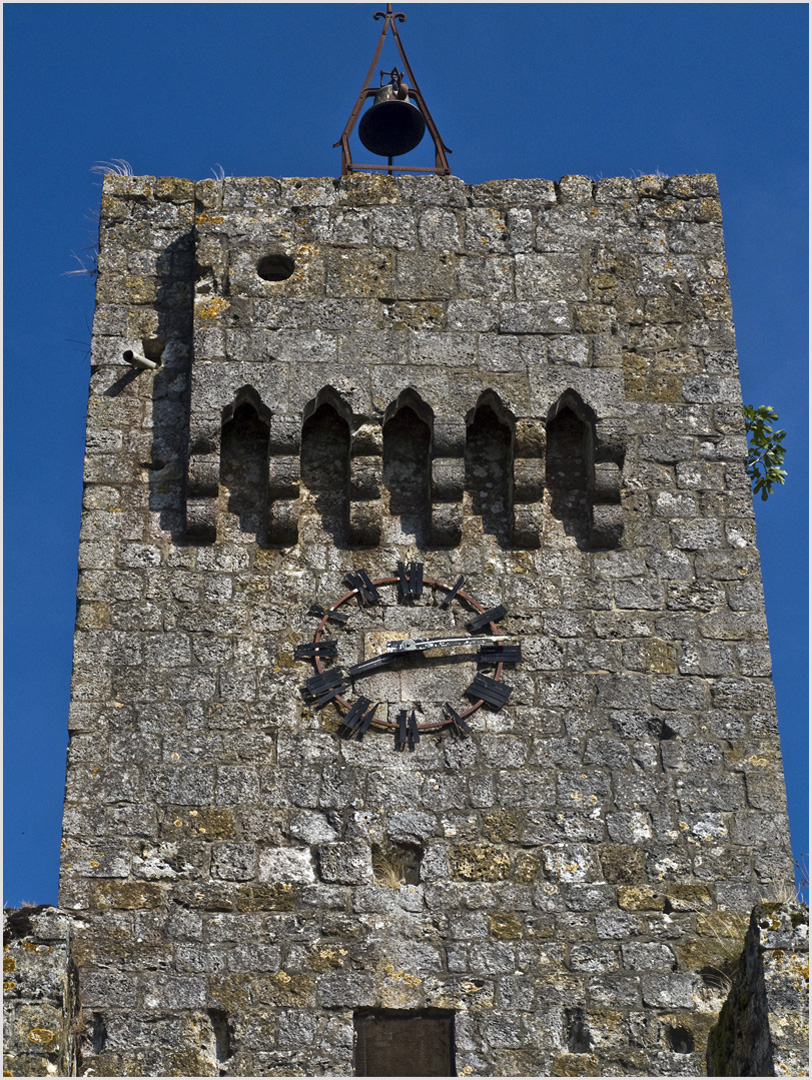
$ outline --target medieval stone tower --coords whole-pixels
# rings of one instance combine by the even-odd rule
[[[86,1024],[82,1069],[97,1075],[697,1075],[722,999],[720,975],[756,901],[793,878],[717,191],[713,176],[497,181],[471,187],[452,177],[355,176],[339,180],[106,178],[102,202],[100,272],[94,331],[60,906],[75,915],[72,948]],[[121,360],[125,350],[161,366],[135,371]]]

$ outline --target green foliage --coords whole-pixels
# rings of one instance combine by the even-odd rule
[[[771,424],[778,420],[778,414],[771,406],[763,405],[756,408],[748,404],[743,410],[749,446],[747,464],[746,468],[753,485],[753,493],[760,492],[762,501],[767,500],[775,483],[783,485],[787,473],[781,467],[784,461],[785,449],[783,443],[786,433],[783,429],[775,431]]]

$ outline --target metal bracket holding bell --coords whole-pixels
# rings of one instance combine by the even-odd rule
[[[396,24],[406,20],[405,14],[392,12],[392,5],[388,2],[386,12],[376,12],[373,18],[384,20],[380,38],[365,82],[340,138],[334,145],[342,150],[342,177],[358,171],[381,171],[391,175],[395,172],[434,173],[438,175],[449,175],[451,171],[446,156],[451,150],[444,145],[419,88],[405,53]],[[389,72],[381,71],[381,83],[376,87],[370,84],[379,59],[385,37],[391,27],[405,70],[401,72],[396,68]],[[417,146],[423,137],[427,127],[435,146],[435,167],[393,165],[393,158],[409,152]],[[387,165],[353,163],[349,142],[365,100],[375,96],[375,102],[360,120],[358,135],[363,145],[372,152],[388,159]],[[391,80],[384,85],[383,76]],[[403,81],[406,74],[409,82]]]

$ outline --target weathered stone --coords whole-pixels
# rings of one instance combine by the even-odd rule
[[[510,856],[503,850],[487,845],[457,845],[452,851],[452,865],[455,872],[462,879],[474,881],[498,881],[507,877],[510,869]]]
[[[494,181],[471,188],[455,178],[357,175],[343,178],[106,181],[87,446],[61,899],[76,914],[71,947],[84,997],[83,1068],[100,1075],[341,1075],[352,1071],[353,1015],[367,1009],[454,1011],[458,1071],[483,1075],[697,1075],[717,998],[703,981],[763,888],[791,877],[776,727],[715,183],[710,177]],[[497,632],[522,641],[522,664],[505,664],[508,703],[468,714],[466,739],[438,730],[446,703],[464,713],[477,667],[471,651],[413,657],[368,674],[345,694],[380,704],[363,739],[343,738],[346,707],[302,695],[314,662],[296,657],[319,625],[307,609],[345,596],[358,566],[378,580],[424,558],[426,578],[443,583],[410,598],[393,581],[374,604],[341,603],[350,623],[323,626],[345,666],[376,656],[395,637],[465,635],[474,607],[441,600],[461,574],[480,606],[508,608]],[[145,349],[163,339],[162,368],[120,385],[124,348]],[[42,1015],[30,1060],[10,1057],[15,1071],[44,1071],[61,1036]],[[413,751],[391,752],[401,709],[423,728]]]

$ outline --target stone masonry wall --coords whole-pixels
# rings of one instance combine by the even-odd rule
[[[6,1076],[76,1076],[79,1014],[75,973],[70,954],[72,924],[71,915],[49,906],[4,910],[4,980],[3,1070]]]
[[[699,1075],[723,995],[721,978],[754,904],[792,880],[784,791],[716,182],[712,176],[498,181],[471,187],[454,178],[355,177],[344,180],[105,178],[93,347],[60,905],[78,916],[73,946],[83,1009],[99,1018],[82,1054],[94,1075],[351,1075],[354,1013],[370,1009],[453,1012],[457,1072],[485,1075]],[[464,654],[370,678],[385,723],[406,706],[425,729],[415,752],[394,752],[392,732],[370,730],[360,742],[339,737],[342,709],[308,704],[301,691],[315,666],[293,655],[317,630],[309,606],[337,601],[356,567],[381,580],[411,559],[449,588],[461,574],[479,604],[508,608],[499,630],[522,642],[523,662],[505,668],[508,704],[472,713],[468,739],[427,730],[446,701],[460,711],[476,664]],[[360,661],[392,636],[467,632],[465,603],[443,608],[439,586],[408,600],[393,586],[330,633]],[[163,362],[155,372],[134,372],[121,358],[127,348]]]

